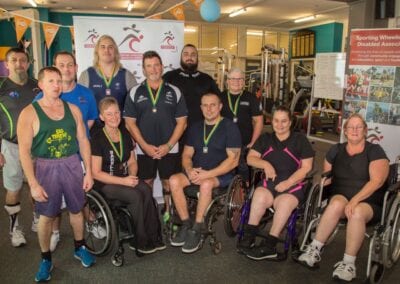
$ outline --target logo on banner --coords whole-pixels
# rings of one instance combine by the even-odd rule
[[[172,32],[170,31],[164,33],[164,39],[162,40],[161,49],[165,49],[170,50],[173,52],[177,52],[177,45],[175,45],[173,41],[174,41],[175,38]]]
[[[136,24],[133,24],[129,27],[124,27],[123,30],[129,32],[129,34],[125,36],[125,38],[120,42],[119,46],[120,48],[123,44],[127,43],[128,47],[131,52],[122,52],[120,53],[121,57],[121,59],[127,60],[128,59],[133,59],[140,60],[142,57],[142,53],[138,53],[140,52],[135,47],[141,42],[144,37],[141,33],[139,29],[136,28]]]
[[[374,144],[378,144],[382,141],[384,137],[378,126],[374,128],[368,128],[368,132],[367,141]]]
[[[92,29],[88,30],[89,35],[86,39],[84,45],[85,48],[94,48],[97,40],[99,36],[95,29]]]

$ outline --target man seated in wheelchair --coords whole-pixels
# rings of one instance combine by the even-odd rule
[[[240,154],[241,142],[240,133],[235,123],[228,119],[222,117],[220,113],[222,106],[220,99],[216,94],[209,93],[202,96],[201,101],[201,109],[204,117],[204,121],[199,121],[189,128],[182,156],[183,173],[174,174],[170,179],[170,186],[174,204],[182,223],[175,236],[171,241],[171,246],[183,246],[182,251],[186,253],[192,253],[199,249],[201,242],[201,231],[204,221],[204,215],[208,207],[212,200],[212,192],[215,187],[227,187],[234,175],[233,170],[238,164]],[[199,186],[199,194],[194,225],[190,219],[184,192],[184,188],[192,184]]]
[[[91,141],[92,157],[92,174],[95,181],[94,187],[109,201],[117,200],[125,204],[132,217],[134,226],[134,238],[128,246],[132,249],[136,249],[143,254],[149,254],[167,248],[162,241],[160,225],[157,208],[153,200],[151,188],[145,183],[137,178],[137,166],[132,139],[127,131],[124,127],[118,128],[121,120],[121,115],[117,100],[112,97],[106,97],[99,102],[100,119],[104,122],[104,127],[93,133]]]
[[[379,220],[381,216],[384,193],[382,189],[389,172],[389,161],[384,151],[379,145],[366,142],[367,124],[359,114],[352,114],[344,124],[344,132],[347,138],[347,143],[334,145],[327,153],[324,163],[324,172],[331,171],[332,175],[330,189],[330,201],[322,216],[317,229],[315,237],[304,253],[299,257],[299,261],[309,267],[315,267],[320,260],[321,249],[335,229],[341,218],[347,219],[346,244],[343,260],[336,264],[332,277],[341,280],[350,281],[356,277],[355,260],[363,241],[367,223],[375,220]]]
[[[243,253],[248,257],[255,260],[269,259],[278,257],[276,248],[281,232],[285,226],[292,212],[305,198],[305,185],[303,181],[307,174],[311,171],[313,164],[314,151],[310,143],[304,135],[290,130],[292,120],[290,110],[284,106],[280,106],[274,111],[272,121],[273,133],[266,133],[260,136],[251,149],[247,157],[248,165],[256,168],[263,169],[265,177],[256,187],[252,199],[249,219],[247,224],[244,225],[244,234],[238,245],[238,250]],[[256,246],[255,241],[260,221],[270,207],[274,207],[274,211],[272,226],[267,236]]]

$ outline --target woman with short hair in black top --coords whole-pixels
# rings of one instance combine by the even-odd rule
[[[106,97],[99,102],[100,119],[104,121],[104,127],[93,135],[91,140],[92,156],[92,174],[95,181],[94,187],[100,191],[108,200],[117,200],[125,204],[132,216],[135,232],[135,243],[130,243],[129,248],[136,249],[141,253],[148,254],[167,248],[162,241],[160,225],[157,208],[153,200],[151,188],[137,177],[137,164],[134,152],[133,142],[128,132],[124,129],[119,128],[121,117],[120,111],[117,100],[112,97]]]
[[[379,220],[381,215],[384,193],[382,189],[389,173],[389,162],[384,151],[379,145],[366,142],[367,125],[360,114],[352,114],[344,124],[344,132],[348,142],[334,145],[327,153],[324,163],[324,172],[332,171],[332,179],[328,181],[331,185],[331,199],[320,220],[315,237],[307,249],[299,258],[300,262],[310,267],[314,267],[320,260],[321,250],[342,217],[347,219],[346,244],[343,260],[336,264],[332,277],[341,280],[350,281],[356,277],[355,260],[363,241],[367,223],[373,220]]]

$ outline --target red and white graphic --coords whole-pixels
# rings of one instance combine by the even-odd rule
[[[94,48],[97,40],[99,37],[99,35],[94,28],[93,29],[89,29],[88,32],[89,34],[86,39],[84,45],[85,48]]]
[[[174,52],[177,52],[177,45],[174,44],[174,40],[175,38],[172,32],[170,31],[164,33],[164,37],[162,41],[162,43],[160,47],[161,49],[165,49],[170,50]]]

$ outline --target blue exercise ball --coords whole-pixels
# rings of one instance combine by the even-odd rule
[[[201,5],[200,10],[200,14],[203,19],[208,22],[213,22],[217,20],[219,18],[220,14],[220,7],[219,3],[215,0],[205,0]]]

